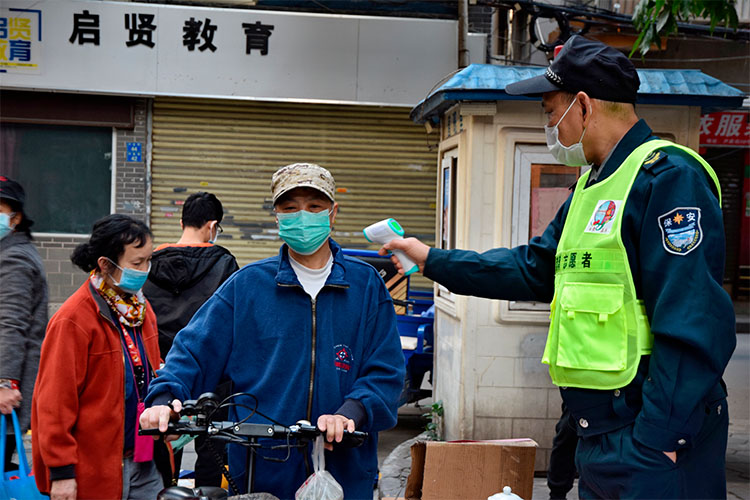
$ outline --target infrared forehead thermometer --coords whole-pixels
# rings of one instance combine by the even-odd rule
[[[365,237],[369,242],[374,243],[384,244],[395,239],[403,239],[404,230],[395,219],[389,218],[373,224],[365,228],[363,231]],[[408,276],[413,273],[418,271],[418,267],[402,250],[392,250],[393,254],[397,257],[404,270],[404,275]]]

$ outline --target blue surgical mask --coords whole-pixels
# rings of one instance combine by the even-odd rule
[[[145,272],[130,268],[122,268],[110,259],[107,259],[121,271],[121,277],[119,282],[115,281],[111,276],[114,285],[127,293],[134,294],[141,290],[147,279],[151,268],[151,264],[149,261],[149,268]]]
[[[326,243],[331,231],[330,218],[330,210],[325,210],[316,213],[300,210],[300,211],[289,213],[276,213],[279,226],[279,235],[287,244],[292,250],[301,255],[312,255]]]
[[[4,213],[0,213],[0,239],[2,239],[14,230],[14,226],[11,226],[10,219],[16,215],[13,213],[8,214]]]

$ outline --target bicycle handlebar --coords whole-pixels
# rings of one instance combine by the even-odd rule
[[[205,435],[234,442],[233,437],[267,438],[284,440],[288,438],[298,440],[314,440],[317,436],[326,433],[315,426],[304,424],[295,424],[288,427],[272,424],[237,423],[226,421],[214,421],[205,425],[200,425],[193,422],[178,421],[169,423],[167,431],[162,433],[158,428],[148,429],[139,429],[139,435]],[[351,432],[344,430],[342,442],[333,444],[347,448],[360,446],[368,436],[366,432],[357,431]]]
[[[313,440],[325,432],[310,424],[299,422],[290,426],[286,426],[278,424],[264,424],[222,421],[210,421],[212,414],[223,405],[217,402],[216,396],[207,392],[196,400],[188,400],[183,403],[182,415],[195,416],[195,421],[183,421],[169,422],[167,431],[162,433],[158,428],[137,430],[139,435],[203,435],[222,440],[253,446],[252,442],[240,438],[266,438],[282,440],[309,441]],[[366,432],[358,431],[350,432],[345,430],[341,443],[331,443],[340,448],[351,448],[361,446],[368,436]]]

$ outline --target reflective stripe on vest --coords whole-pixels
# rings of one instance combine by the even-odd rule
[[[577,183],[557,249],[555,264],[555,294],[551,306],[550,327],[542,362],[548,365],[553,384],[561,386],[606,390],[624,387],[634,378],[641,356],[651,352],[653,339],[644,305],[637,297],[626,250],[622,242],[622,222],[629,193],[642,164],[657,148],[676,147],[690,154],[699,161],[716,185],[720,200],[719,182],[712,168],[692,150],[664,140],[654,140],[643,144],[634,150],[611,176],[593,185],[585,188],[590,172],[583,174]]]

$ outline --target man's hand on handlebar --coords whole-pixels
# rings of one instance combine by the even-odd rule
[[[179,419],[179,413],[182,409],[182,405],[180,401],[175,399],[171,402],[169,406],[165,405],[159,405],[146,409],[140,416],[139,422],[141,429],[147,429],[158,428],[160,432],[167,432],[169,421]],[[169,435],[165,438],[168,442],[176,439],[180,436]],[[159,436],[154,436],[154,439],[159,439]]]
[[[344,430],[351,432],[355,432],[355,424],[353,420],[341,415],[321,415],[317,421],[317,426],[320,430],[325,432],[325,449],[332,450],[334,440],[338,443],[342,442]]]

